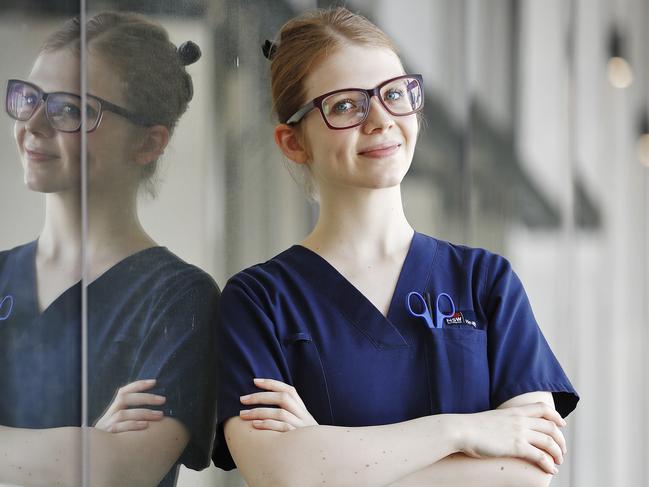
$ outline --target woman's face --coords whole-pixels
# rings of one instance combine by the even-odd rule
[[[333,130],[327,127],[318,110],[311,111],[301,122],[305,142],[308,149],[311,172],[321,192],[328,186],[337,187],[356,187],[372,189],[385,188],[399,185],[409,168],[413,157],[418,130],[417,115],[393,116],[383,106],[376,97],[372,97],[369,113],[366,120],[359,126],[342,130]],[[387,80],[404,74],[401,62],[394,52],[388,49],[363,47],[350,45],[337,50],[317,66],[306,79],[307,101],[336,89],[355,88],[371,89]]]
[[[51,127],[45,115],[44,107],[42,103],[32,118],[25,122],[15,121],[14,134],[24,171],[24,182],[31,190],[48,193],[80,190],[81,132],[67,133],[58,131]],[[87,135],[88,176],[91,189],[97,192],[121,190],[131,186],[137,187],[139,168],[131,162],[138,139],[133,124],[110,112],[104,111],[102,120],[98,128]],[[39,55],[27,80],[41,88],[44,92],[65,92],[80,94],[80,66],[78,54],[70,50],[44,52]],[[110,69],[98,57],[90,54],[88,65],[88,92],[120,106],[125,106],[121,88],[121,83],[114,70]]]

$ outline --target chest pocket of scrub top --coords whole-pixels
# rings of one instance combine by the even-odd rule
[[[427,356],[433,413],[467,413],[487,410],[490,406],[490,386],[486,331],[476,328],[446,326],[443,328],[430,330],[431,338],[429,344]]]
[[[333,424],[333,416],[323,366],[317,346],[310,334],[304,332],[291,334],[283,339],[283,343],[286,360],[291,374],[292,384],[304,402],[308,410],[320,424]]]

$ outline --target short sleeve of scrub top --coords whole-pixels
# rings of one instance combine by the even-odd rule
[[[214,434],[215,412],[214,386],[214,356],[213,325],[217,309],[215,305],[218,291],[212,280],[206,276],[195,276],[200,278],[190,283],[176,287],[177,295],[167,296],[170,301],[161,300],[159,308],[154,315],[150,328],[140,345],[131,376],[133,380],[157,378],[155,387],[147,392],[163,395],[166,399],[164,405],[150,408],[162,410],[165,416],[178,419],[190,432],[190,440],[178,462],[198,471],[208,466]]]
[[[492,403],[496,406],[515,396],[535,390],[552,391],[556,410],[565,418],[576,406],[577,398],[572,387],[566,387],[567,379],[536,322],[528,299],[520,280],[507,260],[499,256],[494,256],[489,263],[485,301],[487,303],[486,312],[490,324],[488,335],[488,350]]]
[[[370,301],[321,256],[297,244],[263,264],[246,269],[233,277],[222,291],[217,329],[217,433],[213,459],[218,468],[235,468],[223,435],[223,423],[243,409],[239,396],[256,392],[253,377],[278,379],[294,386],[317,423],[351,427],[396,423],[432,414],[477,412],[496,408],[505,401],[526,392],[545,391],[553,393],[557,410],[564,417],[574,409],[579,398],[538,327],[522,285],[506,259],[485,250],[456,245],[415,233],[396,285],[387,316],[383,316]],[[445,319],[443,328],[429,328],[423,320],[407,313],[405,298],[411,292],[451,295],[457,313]]]

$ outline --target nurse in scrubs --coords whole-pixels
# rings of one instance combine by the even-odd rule
[[[84,107],[80,95],[80,20],[72,18],[46,40],[27,78],[7,82],[6,111],[15,120],[14,134],[28,189],[45,194],[45,220],[37,240],[0,253],[0,297],[4,297],[0,328],[0,482],[21,485],[81,485],[82,446],[88,448],[87,479],[92,486],[174,486],[180,462],[195,470],[209,466],[215,418],[213,329],[219,288],[205,272],[187,263],[156,243],[141,226],[137,214],[137,195],[141,189],[153,189],[151,178],[175,127],[193,95],[192,80],[184,67],[200,57],[198,46],[189,42],[177,49],[161,26],[139,15],[106,12],[89,19],[86,26],[88,96]],[[88,238],[84,246],[87,257],[87,388],[82,388],[81,263],[81,116],[85,110],[87,124]],[[82,444],[82,396],[87,402],[88,443]],[[144,410],[136,407],[145,402],[154,407]]]
[[[542,336],[522,286],[507,260],[484,250],[452,244],[417,232],[409,223],[403,209],[400,185],[410,166],[420,128],[418,115],[423,107],[423,79],[405,70],[390,39],[369,21],[342,8],[309,12],[284,24],[275,43],[266,43],[265,52],[271,61],[272,96],[279,123],[273,132],[278,148],[308,180],[320,207],[318,222],[309,236],[273,258],[232,276],[222,292],[217,340],[218,431],[213,459],[220,468],[238,467],[249,486],[295,486],[548,485],[567,449],[561,429],[579,398]],[[406,300],[411,291],[429,297],[433,326],[408,312]],[[451,316],[437,319],[437,311]]]

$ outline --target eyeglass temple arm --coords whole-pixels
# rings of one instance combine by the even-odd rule
[[[123,108],[113,104],[103,99],[99,99],[103,109],[117,114],[138,125],[147,126],[153,125],[150,121],[138,116],[135,114]]]
[[[294,124],[298,122],[310,111],[315,108],[314,102],[310,102],[310,103],[302,107],[287,120],[286,123],[288,125]]]

